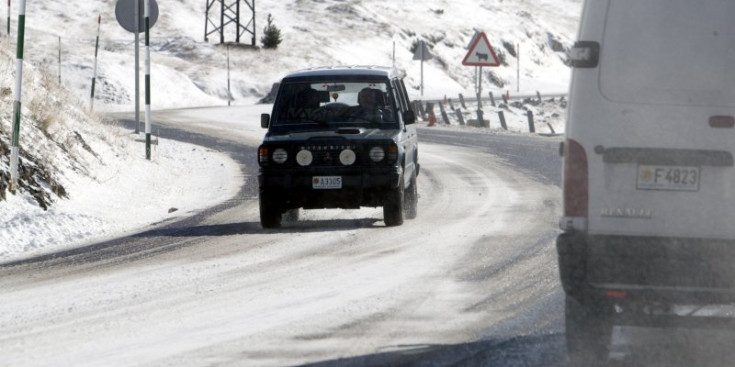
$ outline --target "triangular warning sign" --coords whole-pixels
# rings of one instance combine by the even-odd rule
[[[488,40],[484,32],[480,32],[470,46],[467,54],[462,62],[463,65],[470,66],[499,66],[500,62]]]

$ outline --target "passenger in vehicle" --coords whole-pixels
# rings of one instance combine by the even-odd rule
[[[383,117],[382,106],[384,106],[382,93],[380,90],[369,88],[363,88],[358,95],[358,100],[359,106],[351,113],[350,117],[354,120],[362,120],[370,122],[380,123],[383,122]]]

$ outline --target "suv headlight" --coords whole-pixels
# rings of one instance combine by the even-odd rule
[[[369,154],[370,159],[374,162],[378,162],[382,161],[385,157],[385,152],[383,148],[378,146],[377,146],[370,149]]]
[[[282,148],[279,148],[274,150],[272,157],[273,161],[279,164],[282,164],[286,162],[288,158],[288,154],[286,150]]]
[[[340,152],[339,159],[342,164],[348,166],[354,164],[356,160],[356,156],[355,152],[351,149],[345,149]]]

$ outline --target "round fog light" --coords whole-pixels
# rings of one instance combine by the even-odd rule
[[[354,151],[350,149],[345,149],[340,153],[339,158],[340,162],[344,165],[351,165],[355,163],[356,159],[356,155]]]
[[[302,166],[306,166],[310,165],[313,161],[313,157],[312,153],[308,150],[303,150],[299,151],[296,156],[296,160],[299,165]]]

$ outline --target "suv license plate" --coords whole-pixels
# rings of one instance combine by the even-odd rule
[[[315,176],[312,180],[312,185],[313,189],[342,189],[342,176]]]
[[[637,189],[642,190],[661,190],[684,191],[699,191],[700,167],[688,166],[669,166],[647,165],[638,165]]]

